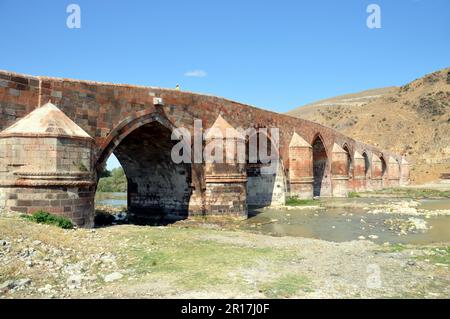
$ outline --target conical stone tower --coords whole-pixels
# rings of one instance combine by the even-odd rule
[[[33,111],[0,133],[0,208],[18,212],[30,214],[38,210],[42,210],[69,218],[79,226],[89,227],[93,226],[95,185],[93,170],[92,148],[94,140],[65,114],[50,102]]]

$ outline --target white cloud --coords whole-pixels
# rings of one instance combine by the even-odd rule
[[[185,73],[184,72],[184,76],[189,77],[206,77],[207,75],[207,73],[203,70],[191,70],[193,71],[189,71]]]

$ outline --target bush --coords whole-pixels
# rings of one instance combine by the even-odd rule
[[[68,219],[64,217],[53,215],[47,212],[40,210],[39,210],[30,215],[24,215],[24,218],[37,223],[52,225],[57,226],[64,229],[71,229],[74,227],[73,226],[72,222]]]
[[[100,175],[107,176],[109,177],[104,177],[100,178],[97,188],[97,192],[127,192],[127,180],[123,169],[120,166],[119,168],[115,168],[109,173],[104,172]]]

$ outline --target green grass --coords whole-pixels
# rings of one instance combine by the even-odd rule
[[[349,192],[348,195],[349,198],[359,198],[361,197],[359,193],[355,192],[351,191],[353,192]]]
[[[448,247],[439,247],[433,248],[429,250],[431,252],[435,254],[431,255],[428,255],[417,257],[420,260],[428,259],[432,263],[437,264],[435,263],[444,264],[450,267],[450,246],[446,246]]]
[[[408,247],[400,243],[395,243],[397,244],[392,244],[388,246],[380,246],[380,248],[375,251],[382,252],[386,252],[390,253],[397,252],[401,252],[406,249],[408,248]]]
[[[316,200],[310,199],[300,199],[293,197],[286,199],[286,205],[291,206],[304,206],[313,205],[317,205],[320,203]]]
[[[417,198],[417,199],[424,198],[450,198],[450,191],[445,191],[436,189],[406,188],[386,188],[388,189],[379,190],[371,192],[364,192],[370,194],[388,194],[397,195],[402,197]]]
[[[301,258],[296,251],[278,249],[270,247],[262,247],[244,246],[226,243],[207,238],[211,232],[203,230],[184,228],[183,229],[168,227],[163,230],[149,229],[144,232],[137,231],[132,237],[128,236],[129,242],[135,242],[140,244],[127,247],[123,254],[128,257],[121,261],[123,269],[132,269],[137,276],[171,281],[177,288],[190,290],[215,288],[234,287],[240,286],[243,291],[251,291],[254,286],[246,281],[242,274],[247,269],[259,268],[261,264],[270,267],[270,272],[279,272],[280,268],[274,265],[284,264],[296,258]],[[233,241],[233,237],[227,237],[229,241]]]
[[[287,274],[280,277],[273,281],[265,283],[260,287],[260,291],[264,293],[268,298],[288,298],[296,295],[299,291],[308,292],[314,291],[310,288],[311,280],[303,275]]]
[[[30,215],[23,215],[23,219],[24,218],[33,222],[44,224],[52,225],[65,229],[72,229],[73,225],[71,221],[65,217],[53,215],[47,212],[40,210],[39,210]]]

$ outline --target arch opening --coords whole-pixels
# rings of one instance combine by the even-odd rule
[[[385,160],[383,156],[380,156],[381,164],[381,177],[384,178],[385,176],[386,171],[387,169],[387,165]]]
[[[366,152],[363,152],[362,157],[363,155],[364,161],[364,176],[368,177],[367,176],[370,168],[370,166],[369,158]]]
[[[250,136],[246,140],[246,162],[247,184],[247,205],[251,208],[265,207],[272,205],[284,205],[285,201],[286,187],[286,180],[281,159],[278,152],[277,145],[273,143],[272,139],[264,133],[259,132]],[[266,147],[265,154],[271,159],[271,163],[266,163],[261,159],[260,148],[262,139],[266,139]],[[250,142],[248,141],[252,140],[257,143],[256,154],[256,160],[250,161],[251,157]],[[275,149],[275,153],[271,152]]]
[[[113,140],[107,148],[111,149],[121,166],[127,181],[126,195],[128,218],[129,222],[137,224],[165,224],[188,217],[192,178],[191,164],[182,163],[177,164],[172,161],[171,154],[172,147],[178,142],[171,140],[172,129],[159,121],[153,120],[136,128],[117,142]]]
[[[320,136],[317,136],[312,144],[313,158],[313,196],[321,196],[326,195],[325,193],[329,186],[327,172],[328,162],[328,158],[324,144]]]
[[[346,165],[346,172],[347,174],[351,179],[353,170],[353,165],[352,158],[350,154],[351,154],[348,146],[345,144],[343,147],[344,151],[345,150],[347,158]]]

